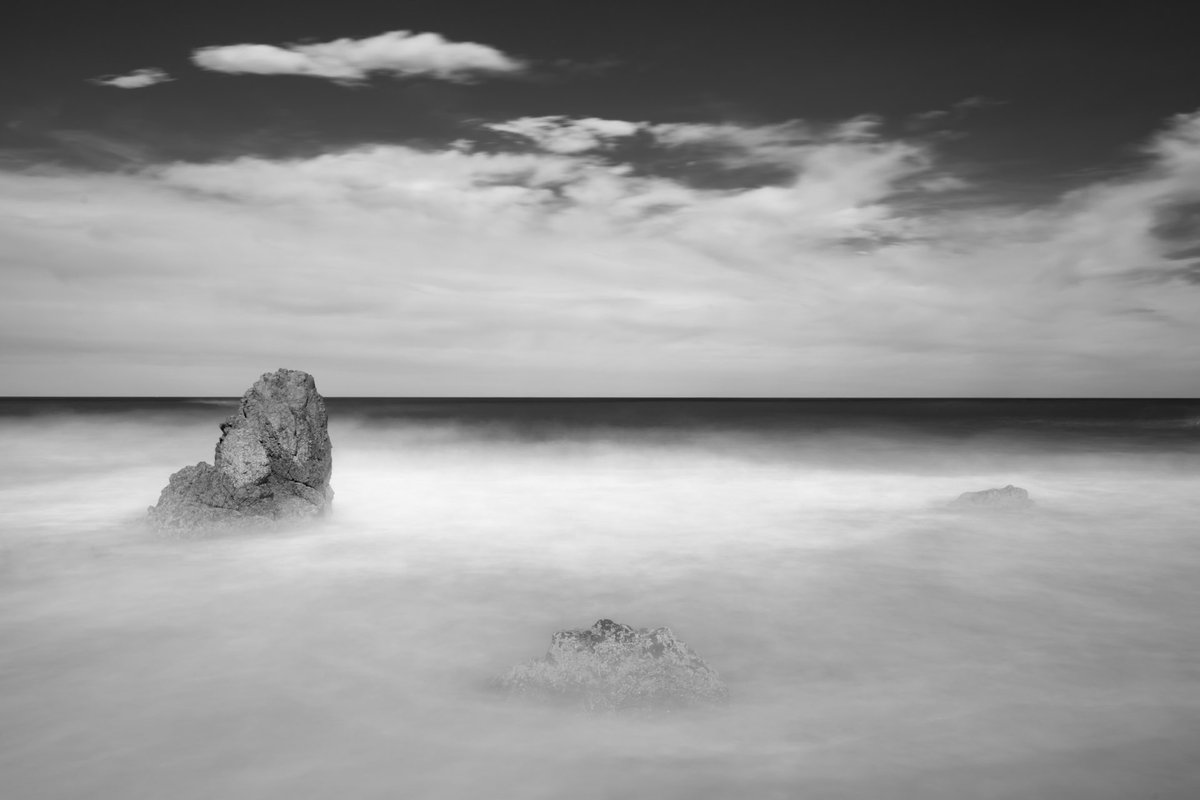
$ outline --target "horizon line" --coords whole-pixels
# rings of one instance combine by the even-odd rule
[[[1128,401],[1200,402],[1200,397],[1176,396],[1078,396],[1052,395],[1006,396],[946,396],[924,395],[864,396],[638,396],[634,395],[588,396],[433,395],[321,395],[324,400],[360,400],[542,402],[570,401],[611,402],[699,402],[726,401],[732,402],[823,401],[852,402],[877,401],[1010,401],[1014,402],[1037,401]],[[243,395],[186,395],[0,395],[0,401],[30,400],[179,400],[183,401],[240,400]]]

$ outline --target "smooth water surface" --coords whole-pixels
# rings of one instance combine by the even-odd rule
[[[336,497],[333,517],[317,527],[199,540],[162,540],[140,524],[172,470],[212,457],[219,423],[235,404],[212,401],[0,401],[0,780],[5,798],[794,798],[1195,798],[1200,785],[1200,404],[489,402],[329,400]],[[669,625],[725,677],[733,696],[728,708],[657,718],[576,713],[506,702],[487,690],[488,677],[544,652],[554,629],[589,625],[601,616],[638,626]],[[1013,483],[1029,490],[1038,506],[1028,514],[967,514],[943,507],[961,492]]]

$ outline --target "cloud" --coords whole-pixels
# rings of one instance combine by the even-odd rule
[[[162,69],[152,67],[135,70],[123,75],[105,76],[89,79],[90,83],[124,89],[133,89],[142,88],[175,80]]]
[[[218,163],[170,163],[128,174],[0,174],[0,229],[9,254],[0,306],[0,362],[15,391],[49,392],[55,375],[106,374],[113,384],[86,392],[211,392],[215,375],[260,371],[263,363],[295,363],[318,374],[329,394],[664,395],[1194,395],[1200,391],[1200,296],[1193,266],[1171,256],[1192,243],[1191,201],[1200,187],[1200,114],[1176,118],[1145,147],[1147,162],[1137,175],[1090,185],[1041,207],[956,205],[952,187],[921,188],[942,170],[930,146],[886,138],[868,124],[666,127],[556,118],[549,137],[536,124],[512,124],[535,135],[527,152],[486,152],[463,145],[427,150],[395,145],[363,147],[299,159],[242,158]],[[623,163],[603,145],[631,125],[666,149],[713,144],[709,159],[761,159],[788,164],[787,180],[718,190]],[[559,130],[593,132],[597,149],[562,148]]]
[[[421,75],[462,82],[483,73],[499,74],[520,72],[525,68],[523,63],[490,46],[469,42],[451,42],[435,32],[417,33],[400,30],[361,39],[344,38],[322,43],[294,44],[283,47],[261,44],[240,44],[198,48],[192,55],[193,64],[203,69],[234,74],[283,75],[303,75],[347,83],[359,82],[376,73],[404,76]]]
[[[569,154],[581,153],[609,146],[614,140],[633,136],[645,127],[644,123],[594,118],[573,119],[563,116],[544,116],[540,117],[525,117],[501,123],[489,123],[484,127],[500,132],[512,134],[532,142],[542,149],[552,153]]]
[[[1008,101],[988,97],[980,95],[975,95],[963,99],[953,104],[953,108],[960,111],[971,111],[1006,105]]]
[[[713,131],[688,130],[685,139],[675,139],[676,128],[614,120],[541,117],[486,125],[490,129],[517,134],[538,146],[534,152],[481,152],[459,143],[445,150],[429,152],[398,146],[374,146],[297,161],[244,158],[221,164],[179,164],[161,169],[160,178],[179,187],[237,197],[253,204],[343,203],[362,208],[394,208],[425,217],[459,217],[455,222],[508,230],[530,227],[565,232],[587,231],[607,235],[667,236],[740,248],[748,236],[767,242],[801,236],[818,241],[896,233],[903,221],[894,217],[883,201],[907,178],[926,172],[928,160],[918,147],[868,136],[857,123],[834,127],[821,139],[812,133],[797,143],[776,129],[798,129],[799,124],[759,129],[725,126]],[[794,173],[789,182],[722,192],[697,188],[680,179],[633,171],[629,165],[591,157],[594,151],[640,131],[658,135],[666,148],[697,141],[722,143],[709,157],[714,161],[785,163]]]
[[[770,152],[780,148],[796,148],[833,140],[850,141],[865,141],[875,139],[881,121],[872,115],[863,115],[836,124],[817,126],[802,120],[792,120],[774,124],[752,126],[733,123],[661,123],[649,127],[663,143],[678,145],[713,143],[749,151]]]
[[[879,120],[870,116],[858,117],[836,125],[816,126],[797,120],[768,125],[751,126],[732,123],[653,123],[593,118],[574,119],[563,116],[541,116],[484,124],[485,128],[511,135],[545,152],[564,155],[582,155],[611,149],[616,144],[637,136],[661,152],[683,153],[706,166],[734,169],[756,166],[770,166],[791,177],[802,171],[813,177],[821,171],[865,168],[870,162],[880,166],[889,162],[907,172],[898,162],[911,159],[912,172],[923,170],[922,149],[903,142],[882,140],[877,134]],[[941,186],[948,189],[952,182],[945,177]],[[880,158],[863,158],[871,154]]]
[[[523,117],[499,123],[487,123],[484,127],[516,136],[548,152],[575,154],[610,146],[616,141],[643,133],[662,147],[705,147],[709,157],[722,153],[729,158],[761,161],[791,159],[780,157],[781,152],[791,154],[804,145],[815,145],[834,139],[869,138],[874,118],[859,118],[837,126],[824,134],[805,122],[796,120],[770,125],[750,126],[733,123],[653,123],[593,118],[574,119],[566,116]]]
[[[1007,105],[1008,101],[977,95],[967,97],[955,102],[945,109],[935,109],[910,115],[905,122],[906,127],[913,131],[928,131],[941,128],[942,135],[950,135],[945,126],[961,124],[968,118],[982,111],[996,107]]]
[[[150,148],[129,140],[84,130],[54,129],[46,132],[45,136],[54,142],[65,152],[81,162],[100,169],[120,169],[145,165],[153,160]]]

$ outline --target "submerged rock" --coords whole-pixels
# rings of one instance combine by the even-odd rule
[[[1026,490],[1010,484],[1002,488],[995,488],[979,491],[963,493],[949,505],[956,508],[1019,509],[1031,508],[1034,504]]]
[[[301,371],[283,369],[263,375],[242,397],[240,411],[221,424],[222,435],[217,445],[213,465],[203,462],[172,474],[156,505],[148,509],[150,522],[162,530],[187,530],[308,518],[326,513],[334,495],[329,483],[332,469],[331,444],[328,436],[326,407],[311,375]]]
[[[596,710],[652,709],[667,710],[721,703],[727,699],[728,691],[716,672],[667,627],[637,629],[602,618],[590,628],[559,631],[553,635],[550,648],[544,657],[515,667],[495,682],[511,696],[522,696]]]

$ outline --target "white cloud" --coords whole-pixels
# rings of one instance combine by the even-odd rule
[[[260,44],[240,44],[199,48],[192,55],[193,62],[202,69],[235,74],[280,75],[285,74],[312,76],[343,82],[358,82],[376,72],[400,76],[426,75],[448,80],[465,80],[482,73],[517,73],[525,68],[521,62],[490,46],[469,42],[452,42],[433,32],[392,31],[359,40],[344,38],[322,43],[288,45],[284,47]]]
[[[91,83],[125,89],[133,89],[142,88],[174,80],[164,70],[157,68],[142,68],[123,75],[105,76],[89,79]]]
[[[781,159],[795,168],[790,181],[715,191],[605,163],[591,151],[475,153],[461,143],[438,152],[382,145],[292,160],[248,158],[213,164],[171,164],[132,175],[0,175],[0,232],[9,253],[0,308],[0,363],[14,391],[43,391],[53,376],[108,373],[116,384],[84,392],[213,392],[212,376],[292,363],[316,373],[328,394],[508,394],[1065,395],[1195,394],[1200,391],[1200,288],[1184,280],[1155,227],[1164,207],[1200,193],[1200,115],[1179,118],[1147,147],[1150,161],[1140,174],[1073,193],[1046,207],[1021,210],[967,207],[909,213],[902,197],[939,172],[935,153],[850,126],[798,135],[804,126],[722,129],[747,158]]]
[[[900,141],[885,141],[877,135],[878,120],[873,117],[858,117],[836,125],[818,128],[801,121],[755,126],[727,123],[652,123],[592,118],[573,119],[565,116],[523,117],[483,126],[489,129],[515,135],[545,152],[563,155],[580,155],[604,151],[617,142],[641,134],[658,147],[669,150],[693,149],[697,160],[724,167],[769,165],[794,174],[807,173],[807,180],[843,186],[861,185],[846,174],[848,170],[877,171],[878,181],[886,185],[903,173],[922,173],[928,165],[923,149]],[[933,185],[941,189],[958,188],[951,176],[943,176]],[[774,190],[759,194],[756,203],[773,203],[765,198],[778,198],[782,195]],[[826,180],[831,170],[839,173],[836,182]]]
[[[767,125],[753,126],[730,123],[662,123],[649,126],[648,130],[663,146],[700,148],[712,158],[731,166],[766,164],[792,169],[810,168],[819,162],[833,163],[831,144],[841,146],[844,152],[861,153],[868,149],[882,150],[915,158],[921,155],[922,150],[898,141],[883,141],[877,134],[879,119],[869,116],[860,116],[836,125],[819,128],[802,121],[791,121]]]
[[[732,123],[652,123],[592,118],[572,118],[560,115],[524,117],[498,123],[485,124],[487,128],[515,135],[548,152],[574,154],[609,146],[617,140],[645,133],[663,147],[704,146],[710,157],[717,155],[729,160],[789,160],[798,148],[820,144],[830,139],[851,139],[870,134],[871,118],[857,119],[836,127],[823,136],[804,121],[790,121],[771,125],[751,126]]]
[[[569,154],[581,153],[607,146],[614,140],[632,136],[645,127],[644,123],[594,118],[573,119],[563,116],[545,116],[541,117],[525,117],[501,123],[492,123],[484,126],[493,130],[513,134],[531,141],[542,149],[552,153]]]

